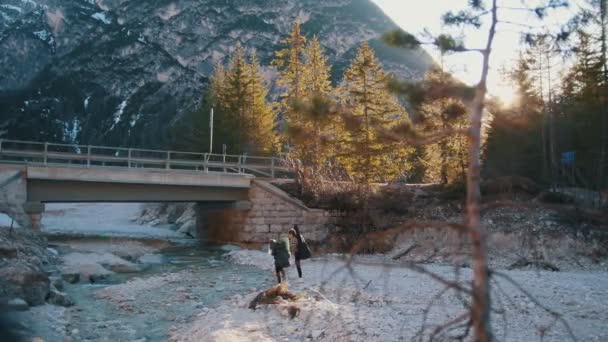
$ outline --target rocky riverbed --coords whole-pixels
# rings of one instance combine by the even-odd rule
[[[50,241],[57,254],[58,269],[78,270],[79,277],[64,276],[61,289],[75,305],[65,306],[46,304],[32,306],[13,315],[20,333],[29,341],[38,336],[45,341],[292,341],[385,341],[410,340],[421,332],[428,335],[438,326],[464,310],[459,297],[428,277],[381,256],[357,257],[349,267],[342,255],[327,255],[304,262],[304,280],[298,279],[293,269],[288,270],[288,287],[299,295],[296,301],[260,306],[254,311],[248,308],[249,301],[260,291],[274,284],[272,260],[265,252],[221,246],[168,246],[158,242],[92,240]],[[528,341],[541,340],[539,334],[545,334],[544,341],[562,341],[568,338],[567,327],[560,322],[553,324],[553,317],[543,306],[561,314],[579,340],[604,342],[608,337],[608,273],[601,271],[577,271],[555,272],[526,270],[522,271],[502,271],[530,292],[534,297],[529,297],[503,279],[497,279],[494,288],[495,312],[493,316],[495,333],[505,341]],[[471,269],[428,265],[427,269],[449,280],[468,279]],[[300,311],[297,317],[290,320],[287,309],[291,305],[297,305]]]
[[[328,255],[303,262],[304,280],[298,279],[294,269],[290,269],[287,276],[290,288],[299,295],[295,301],[263,306],[254,311],[248,308],[248,303],[258,294],[253,291],[225,300],[219,305],[209,310],[200,310],[193,322],[183,324],[172,333],[170,341],[412,341],[421,336],[428,337],[438,332],[435,337],[441,339],[467,333],[465,329],[454,324],[453,329],[444,335],[438,328],[465,312],[461,296],[425,274],[386,260],[384,256],[357,257],[350,265],[342,255]],[[503,271],[504,277],[496,275],[492,287],[493,304],[492,325],[496,338],[502,341],[566,341],[571,339],[570,328],[574,337],[581,341],[608,341],[608,273],[601,271],[592,272],[584,271],[552,272],[530,270],[522,271]],[[272,264],[267,254],[257,251],[232,251],[228,256],[234,263],[255,265],[269,272]],[[462,281],[464,285],[471,276],[471,269],[432,265],[427,265],[424,269],[450,281]],[[295,305],[299,308],[298,317],[289,318],[289,307]],[[557,320],[551,312],[558,313],[561,320]],[[525,293],[514,284],[518,284],[530,294]]]
[[[222,256],[231,248],[208,244],[173,245],[162,241],[139,241],[124,239],[64,239],[58,240],[51,239],[49,244],[57,254],[54,261],[43,268],[42,275],[52,274],[46,296],[41,294],[41,301],[32,302],[27,295],[22,307],[12,306],[11,315],[14,330],[27,341],[39,338],[45,341],[165,341],[174,325],[191,321],[199,311],[215,306],[223,300],[271,284],[271,275],[252,266],[232,265]],[[50,299],[49,295],[57,285],[64,298],[64,302]],[[25,284],[22,290],[28,290]]]
[[[350,264],[342,254],[319,255],[303,263],[304,279],[298,279],[293,266],[287,271],[288,288],[298,294],[295,301],[259,306],[255,311],[248,308],[250,301],[262,290],[274,285],[273,260],[263,251],[208,244],[197,244],[191,239],[164,237],[163,227],[149,227],[133,224],[137,211],[122,208],[118,211],[121,218],[104,221],[100,215],[111,208],[91,210],[85,208],[56,208],[55,217],[47,218],[48,238],[19,229],[0,228],[0,292],[5,308],[9,303],[12,328],[28,341],[351,341],[409,341],[421,335],[428,337],[443,324],[464,312],[463,297],[421,272],[412,269],[409,258],[394,260],[391,253],[355,257]],[[608,274],[602,261],[591,268],[568,262],[558,273],[541,270],[534,265],[511,271],[498,264],[493,264],[503,276],[496,275],[492,282],[493,302],[492,325],[498,340],[507,341],[565,341],[572,334],[581,341],[608,341]],[[448,281],[459,281],[466,286],[471,272],[467,266],[457,268],[429,260],[418,265]],[[68,224],[64,230],[86,232],[75,237],[63,233],[60,225],[62,214]],[[462,326],[448,332],[451,336],[467,332]],[[290,319],[290,309],[297,307],[297,317]],[[97,214],[87,216],[81,209]],[[113,236],[112,229],[120,233]]]

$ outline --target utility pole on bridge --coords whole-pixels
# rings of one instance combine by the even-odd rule
[[[213,121],[214,111],[213,106],[210,111],[210,140],[209,151],[210,155],[212,153],[213,135]]]

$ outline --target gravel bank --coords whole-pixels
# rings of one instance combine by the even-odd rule
[[[289,288],[303,295],[296,303],[300,308],[300,315],[291,321],[286,315],[287,304],[262,306],[255,312],[247,308],[248,303],[257,293],[253,292],[225,301],[216,308],[199,311],[197,319],[190,324],[183,325],[172,333],[171,341],[191,341],[195,340],[216,341],[306,341],[385,341],[412,340],[425,327],[424,335],[429,336],[436,327],[463,313],[463,306],[453,291],[444,291],[444,287],[424,275],[396,265],[382,265],[384,258],[372,257],[357,258],[350,268],[336,255],[303,262],[304,281],[298,280],[294,268],[288,271]],[[562,314],[580,341],[608,341],[608,273],[601,271],[579,271],[557,272],[533,271],[502,271],[531,293],[540,303]],[[541,332],[554,321],[552,316],[503,279],[497,279],[493,286],[494,309],[493,324],[496,337],[503,341],[539,341]],[[257,266],[271,273],[272,261],[264,252],[243,250],[229,252],[229,258],[234,262]],[[568,339],[568,331],[559,322],[546,332],[543,341],[563,341]],[[457,275],[453,267],[428,265],[426,269],[453,281]],[[458,269],[460,279],[469,279],[470,269]],[[452,334],[462,333],[461,328]]]

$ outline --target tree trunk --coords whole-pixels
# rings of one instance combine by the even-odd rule
[[[602,126],[602,138],[600,152],[598,171],[598,189],[602,189],[606,184],[604,173],[606,166],[606,157],[608,146],[608,96],[606,93],[608,89],[608,67],[606,35],[607,15],[607,2],[604,0],[600,0],[601,49],[601,57],[603,77],[603,85],[599,88],[605,90],[600,92],[600,100],[603,105]]]
[[[496,30],[497,18],[497,0],[492,0],[491,24],[486,47],[483,53],[483,62],[481,78],[477,86],[470,121],[469,144],[469,162],[467,180],[466,212],[465,223],[468,229],[472,247],[473,279],[473,294],[471,310],[471,319],[473,327],[474,341],[479,342],[487,342],[492,339],[490,321],[490,296],[485,233],[480,224],[480,160],[481,126],[487,89],[486,83],[489,66],[489,59]]]
[[[547,86],[548,90],[548,104],[549,126],[549,150],[550,156],[551,186],[554,191],[558,190],[557,189],[558,178],[557,175],[558,167],[556,159],[557,154],[555,145],[556,143],[555,112],[554,110],[552,100],[551,70],[550,51],[547,51],[547,78],[548,82]]]

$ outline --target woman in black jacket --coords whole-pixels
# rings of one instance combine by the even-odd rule
[[[295,262],[299,278],[302,278],[302,272],[300,260],[304,260],[311,257],[311,252],[309,247],[300,232],[297,224],[294,224],[293,228],[289,230],[289,237],[291,248],[293,252],[295,258]]]

